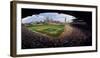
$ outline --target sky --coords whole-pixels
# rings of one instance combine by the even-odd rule
[[[91,30],[92,26],[92,12],[86,11],[76,11],[72,10],[74,11],[70,10],[59,10],[45,9],[37,9],[33,8],[35,9],[27,8],[22,8],[21,11],[21,18],[23,19],[28,17],[28,18],[32,16],[37,15],[41,13],[53,13],[66,14],[76,17],[77,18],[73,20],[76,21],[78,20],[86,22],[88,24],[86,26],[90,28]],[[63,20],[61,18],[58,20]],[[35,16],[35,18],[36,18],[36,17]]]
[[[69,23],[74,21],[72,20],[77,18],[73,16],[72,15],[60,13],[54,12],[44,12],[46,13],[33,14],[32,16],[28,16],[24,18],[22,18],[22,22],[23,24],[26,23],[38,22],[42,21],[47,20],[48,17],[49,21],[51,19],[55,21],[59,21],[64,23],[66,18],[66,22],[70,22]]]

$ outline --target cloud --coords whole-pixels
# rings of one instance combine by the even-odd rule
[[[30,16],[23,18],[22,21],[23,25],[25,23],[32,23],[33,21],[32,16]]]
[[[23,18],[22,21],[23,25],[25,23],[29,23],[42,21],[46,20],[47,18],[50,19],[57,21],[64,22],[65,22],[65,18],[67,23],[68,21],[69,23],[73,21],[73,19],[75,19],[77,18],[71,15],[61,13],[57,13],[53,12],[55,13],[51,12],[52,13],[49,12],[47,13],[41,13],[37,15],[34,15]]]
[[[22,19],[22,23],[24,24],[27,23],[31,23],[35,22],[44,21],[45,17],[44,16],[36,15],[31,15],[33,16],[29,16]]]

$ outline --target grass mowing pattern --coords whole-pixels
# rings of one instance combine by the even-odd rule
[[[51,24],[40,24],[42,25],[38,24],[33,24],[26,27],[29,27],[27,28],[33,31],[34,32],[39,32],[45,34],[46,34],[53,37],[58,37],[64,30],[64,25]]]

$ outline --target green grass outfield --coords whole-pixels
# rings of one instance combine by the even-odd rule
[[[38,24],[31,24],[33,25],[28,25],[27,28],[31,30],[33,31],[31,32],[39,32],[45,34],[46,34],[53,37],[58,37],[64,30],[64,25],[62,24],[63,25],[59,24],[61,25],[53,24],[40,24],[42,25]]]

